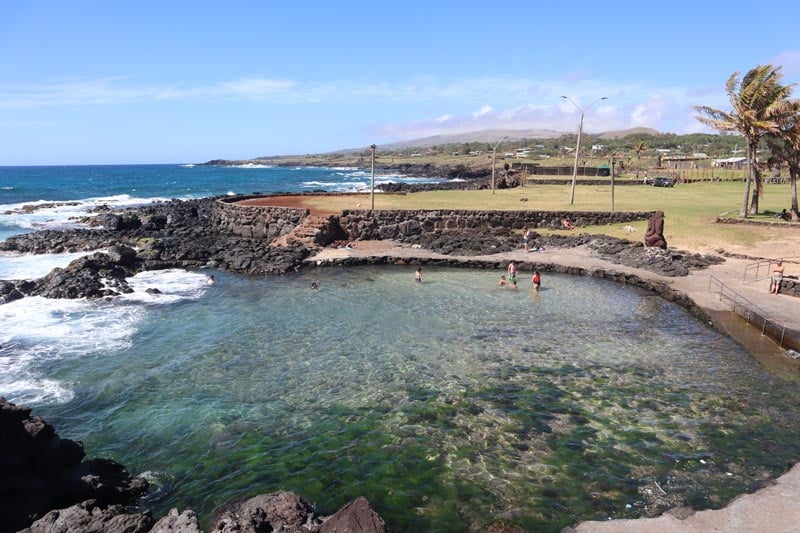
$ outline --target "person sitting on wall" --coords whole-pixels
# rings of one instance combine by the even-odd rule
[[[561,221],[561,225],[563,229],[571,230],[574,229],[574,225],[566,218]]]

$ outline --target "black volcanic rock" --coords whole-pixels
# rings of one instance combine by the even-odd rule
[[[39,417],[31,416],[30,409],[15,405],[0,397],[0,503],[0,533],[16,531],[30,525],[35,518],[43,515],[52,509],[67,507],[88,499],[95,499],[98,506],[104,507],[109,505],[125,503],[145,492],[149,486],[144,479],[134,478],[119,464],[109,460],[99,459],[83,462],[85,453],[80,442],[59,438],[54,429]],[[38,531],[54,531],[54,529],[39,529]]]
[[[63,509],[52,510],[19,533],[67,533],[71,532],[100,533],[145,533],[151,530],[154,522],[149,512],[137,513],[129,513],[125,507],[120,505],[112,505],[104,508],[95,500],[88,500]]]

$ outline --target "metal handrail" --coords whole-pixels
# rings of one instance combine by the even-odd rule
[[[709,285],[709,293],[713,293],[717,292],[713,287],[718,286],[718,291],[720,301],[727,300],[731,303],[732,311],[744,318],[747,323],[757,327],[761,326],[761,334],[769,337],[778,342],[779,347],[783,348],[786,337],[787,326],[779,323],[769,317],[766,312],[762,310],[753,303],[723,283],[720,279],[710,274]]]
[[[772,263],[776,263],[778,259],[767,259],[746,265],[744,270],[742,283],[745,284],[759,281],[770,278],[770,273],[769,268]],[[800,256],[794,256],[790,257],[779,258],[783,263],[800,263]],[[752,277],[752,279],[747,278]]]

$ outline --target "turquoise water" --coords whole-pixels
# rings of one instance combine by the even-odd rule
[[[701,507],[720,506],[758,479],[777,475],[800,450],[800,425],[793,402],[799,388],[768,375],[733,341],[711,330],[679,308],[647,293],[597,279],[545,274],[541,293],[496,288],[500,272],[424,268],[425,283],[415,284],[413,267],[328,268],[290,276],[248,279],[216,271],[217,285],[208,287],[201,273],[148,273],[136,290],[155,285],[166,294],[104,302],[55,303],[28,329],[34,315],[0,305],[1,316],[23,333],[4,341],[0,359],[28,384],[15,392],[66,437],[83,440],[90,456],[108,456],[147,476],[156,488],[146,501],[158,516],[174,506],[196,510],[207,528],[215,511],[230,499],[283,489],[297,491],[328,514],[356,496],[365,495],[394,531],[476,531],[500,520],[531,530],[557,531],[582,519],[643,515],[654,480],[676,501]],[[38,326],[56,329],[51,338],[41,337]],[[319,279],[320,290],[308,288]]]

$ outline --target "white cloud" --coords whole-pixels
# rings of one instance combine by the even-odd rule
[[[494,111],[492,107],[493,106],[487,105],[483,105],[480,110],[472,113],[473,118],[478,118],[489,114],[493,112]]]

